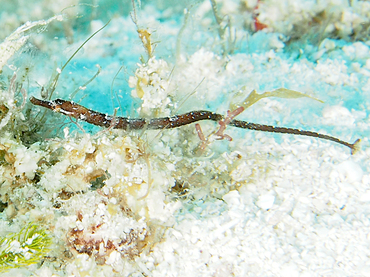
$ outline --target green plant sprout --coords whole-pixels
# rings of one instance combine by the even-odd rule
[[[240,95],[241,93],[243,96],[246,88],[244,86],[241,90],[234,95],[234,100],[230,105],[230,110],[235,110],[239,107],[244,107],[242,108],[246,109],[251,106],[258,101],[263,98],[271,97],[286,98],[296,98],[307,97],[320,102],[323,103],[323,101],[300,92],[284,88],[280,88],[272,91],[270,92],[265,92],[261,94],[259,94],[254,90],[241,102],[239,101]]]
[[[49,252],[49,247],[51,243],[51,238],[49,237],[44,229],[40,228],[36,225],[31,224],[22,229],[17,233],[11,234],[5,237],[0,240],[0,273],[10,269],[15,268],[26,266],[40,262],[43,257]]]

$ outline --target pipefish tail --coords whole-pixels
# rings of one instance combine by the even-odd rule
[[[116,117],[91,110],[85,107],[73,102],[60,99],[56,99],[51,101],[41,100],[31,96],[30,101],[31,103],[54,111],[97,126],[108,128],[112,127],[116,129],[130,130],[151,129],[151,130],[176,128],[200,121],[207,120],[218,122],[225,120],[225,116],[213,112],[204,110],[192,111],[182,114],[169,117],[165,117],[149,119],[139,118]],[[332,136],[309,131],[291,128],[259,124],[233,119],[228,122],[229,126],[257,131],[298,135],[313,137],[331,141],[349,147],[352,155],[358,150],[359,138],[352,144],[344,141]]]

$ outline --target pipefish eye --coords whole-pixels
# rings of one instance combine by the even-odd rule
[[[55,105],[61,105],[65,103],[66,101],[62,99],[56,99],[52,101]]]

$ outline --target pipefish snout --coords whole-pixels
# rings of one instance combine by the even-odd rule
[[[51,101],[41,100],[31,96],[30,101],[33,105],[37,105],[91,124],[102,127],[129,130],[152,129],[150,130],[161,129],[168,129],[180,127],[186,125],[200,121],[207,120],[218,122],[227,122],[227,125],[239,128],[265,132],[279,133],[306,136],[318,138],[331,141],[349,147],[352,155],[357,150],[360,139],[358,139],[352,144],[344,141],[332,136],[310,131],[303,130],[292,128],[259,124],[238,120],[228,118],[220,114],[204,110],[192,111],[182,114],[169,117],[154,118],[150,119],[138,118],[116,117],[91,110],[85,107],[73,102],[60,99],[56,99]]]

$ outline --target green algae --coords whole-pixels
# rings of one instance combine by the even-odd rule
[[[49,247],[51,243],[51,239],[45,230],[36,225],[31,224],[26,227],[22,229],[17,233],[13,233],[5,237],[0,240],[0,272],[6,271],[10,269],[15,268],[26,266],[40,262],[45,255],[49,252]]]

